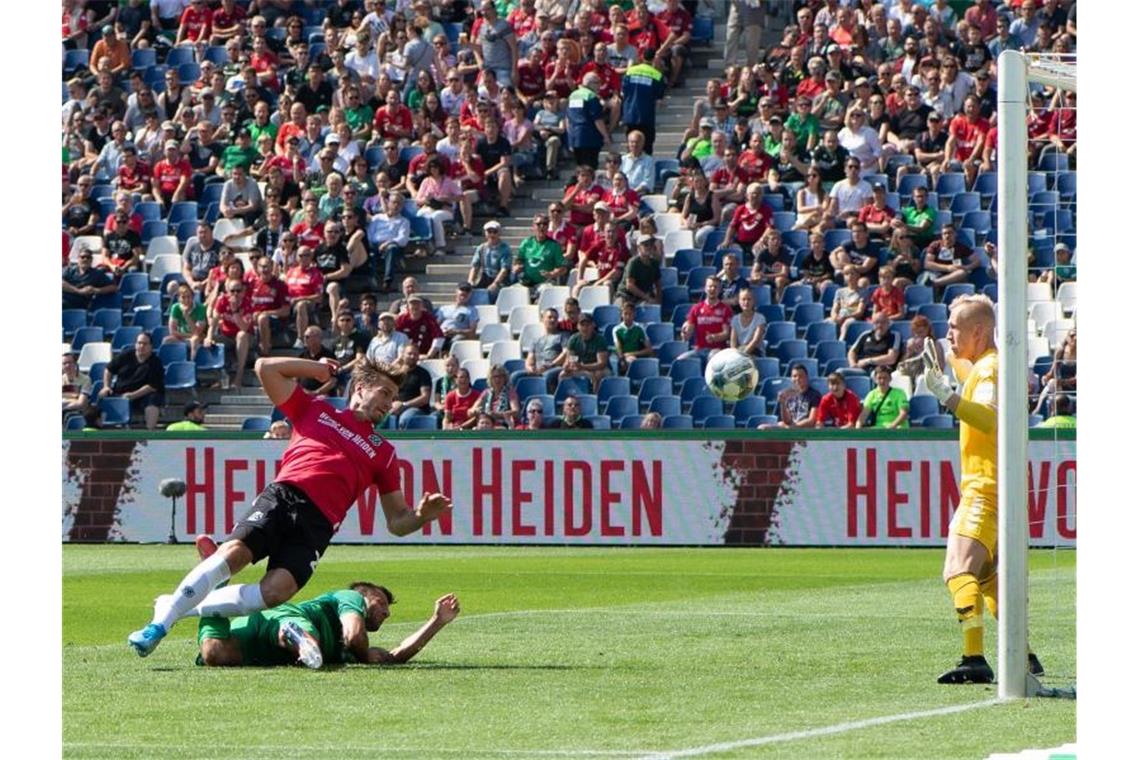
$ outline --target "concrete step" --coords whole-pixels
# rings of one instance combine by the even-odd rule
[[[235,419],[240,423],[243,418],[250,416],[267,416],[271,414],[273,405],[267,401],[263,404],[258,405],[226,406],[211,407],[206,416],[206,424],[210,425],[212,421],[227,421]]]
[[[216,405],[239,406],[265,404],[269,404],[270,401],[268,397],[260,387],[256,388],[242,388],[243,391],[247,390],[251,392],[239,395],[234,395],[227,391],[227,395],[221,395],[216,402],[210,402]]]
[[[433,263],[428,265],[425,273],[427,277],[450,278],[452,282],[457,278],[464,278],[467,274],[470,268],[466,264],[458,263]]]

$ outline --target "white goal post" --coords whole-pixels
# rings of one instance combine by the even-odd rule
[[[1028,529],[1027,503],[1028,413],[1026,399],[1027,377],[1027,273],[1028,223],[1027,116],[1030,83],[1076,91],[1075,57],[1058,55],[1038,56],[1007,50],[998,57],[998,271],[999,422],[998,427],[999,590],[1000,612],[998,623],[998,698],[1007,699],[1039,695],[1038,681],[1027,673],[1028,639]]]

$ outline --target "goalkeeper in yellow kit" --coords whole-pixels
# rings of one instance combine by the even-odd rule
[[[994,674],[983,653],[983,604],[996,619],[998,611],[997,566],[997,385],[998,357],[994,337],[996,318],[992,301],[984,295],[961,296],[951,304],[948,336],[956,358],[973,365],[958,393],[954,392],[941,370],[933,341],[927,337],[923,358],[927,388],[960,420],[961,479],[960,501],[950,525],[943,577],[952,597],[963,635],[963,655],[958,665],[940,676],[937,682],[946,684],[992,683]],[[1029,655],[1029,670],[1037,676],[1044,671],[1034,654]]]

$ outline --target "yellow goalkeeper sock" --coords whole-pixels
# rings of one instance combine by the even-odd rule
[[[998,618],[998,600],[997,577],[996,573],[991,573],[988,577],[979,581],[979,586],[986,608],[995,620]]]
[[[975,576],[971,574],[962,574],[947,580],[947,586],[952,595],[953,602],[963,632],[963,655],[968,656],[979,656],[983,654],[983,629],[982,606],[983,602],[979,584]]]

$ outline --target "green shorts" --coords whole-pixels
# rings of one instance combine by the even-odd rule
[[[225,639],[232,638],[238,641],[242,655],[242,664],[249,666],[270,666],[293,664],[297,655],[279,645],[279,633],[281,625],[287,621],[295,622],[299,628],[315,638],[317,630],[296,605],[285,603],[274,608],[231,619],[213,616],[200,618],[198,640],[199,647],[205,639]]]

